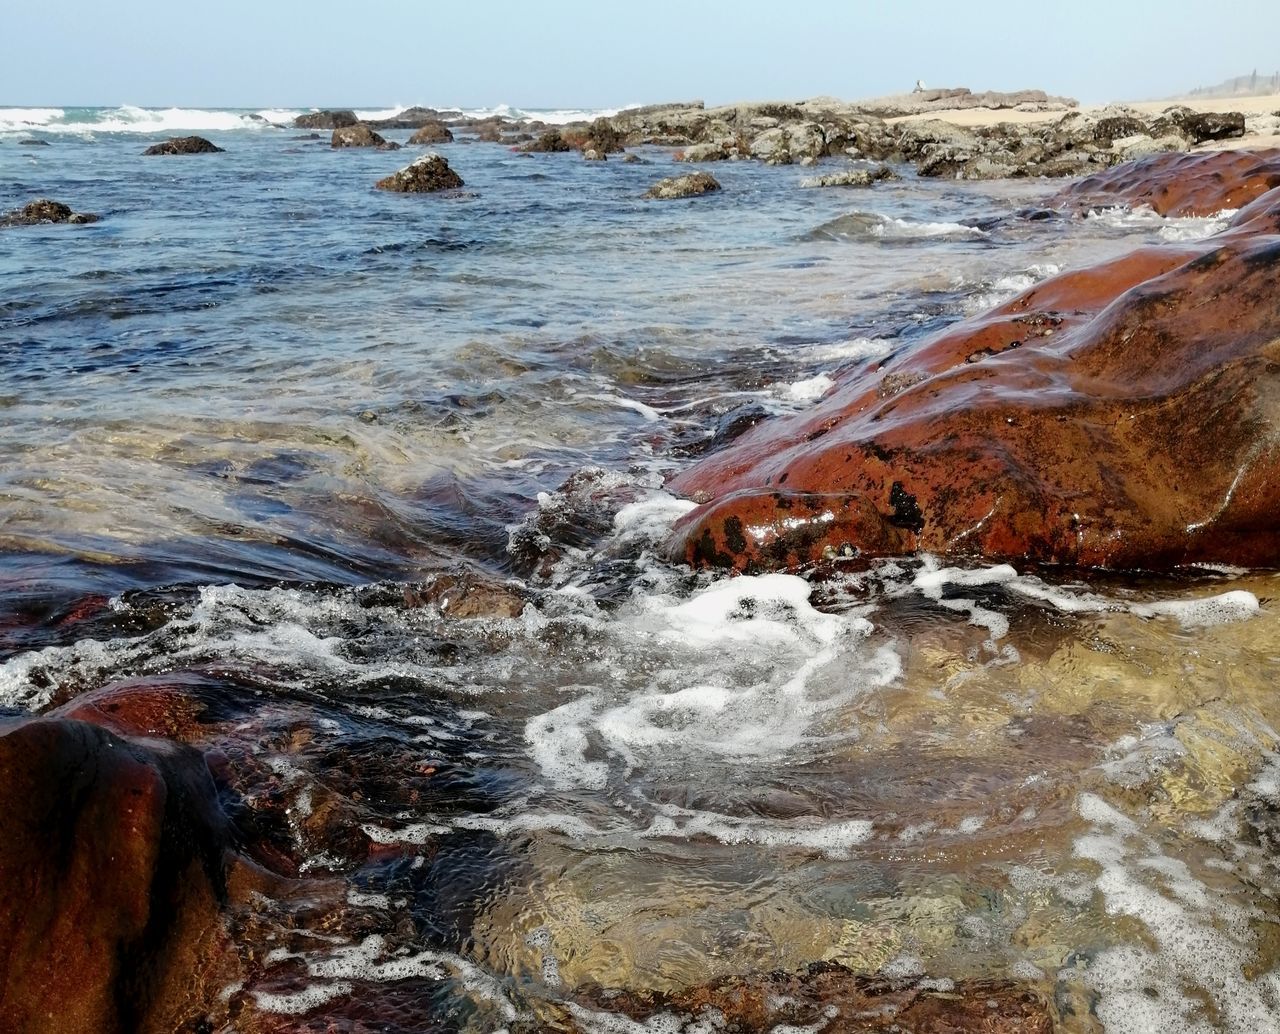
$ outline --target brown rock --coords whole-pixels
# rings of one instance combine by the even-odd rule
[[[696,172],[690,174],[660,180],[649,189],[644,196],[650,199],[679,199],[698,196],[721,190],[721,186],[715,178],[706,172]]]
[[[429,153],[417,159],[408,166],[377,182],[375,188],[395,192],[427,193],[460,188],[465,184],[459,175],[450,168],[446,159],[439,154]]]
[[[324,110],[297,116],[292,127],[300,129],[326,129],[331,130],[356,125],[359,121],[351,110]]]
[[[421,586],[405,586],[405,605],[409,607],[436,606],[444,616],[457,619],[480,618],[517,618],[524,610],[525,600],[518,590],[509,585],[489,580],[469,572],[456,574],[440,574]]]
[[[188,748],[122,739],[84,722],[43,719],[9,724],[0,731],[0,778],[5,824],[0,844],[0,885],[6,889],[0,908],[0,1029],[25,1032],[167,1032],[199,1029],[216,1006],[218,990],[232,978],[234,961],[220,916],[227,889],[224,849],[227,837],[214,786],[200,754]]]
[[[99,221],[100,216],[94,214],[73,212],[68,205],[49,199],[37,199],[0,217],[0,227],[66,223],[73,224],[85,224]]]
[[[1156,569],[1208,561],[1269,567],[1280,563],[1280,294],[1275,287],[1280,271],[1280,191],[1271,191],[1240,212],[1227,232],[1196,244],[1144,248],[1110,262],[1050,279],[985,315],[962,322],[901,357],[862,367],[810,411],[763,424],[674,479],[671,488],[706,503],[679,523],[673,548],[688,561],[747,570],[802,567],[821,557],[929,552],[1069,565]],[[1182,190],[1174,208],[1220,209],[1258,177],[1258,157],[1199,156],[1200,192]],[[1182,156],[1156,158],[1117,173],[1126,197],[1164,199],[1177,192],[1163,177],[1182,178]],[[1212,197],[1215,161],[1225,170]]]
[[[560,130],[552,128],[542,133],[537,139],[522,145],[519,150],[526,153],[549,153],[568,152],[574,148],[562,136]]]
[[[173,138],[149,147],[142,153],[146,156],[163,155],[180,155],[214,153],[223,153],[224,149],[218,147],[203,137],[192,135],[192,136]]]
[[[1205,216],[1227,209],[1241,208],[1266,192],[1280,185],[1280,149],[1267,149],[1186,154],[1166,153],[1112,168],[1069,184],[1050,199],[1050,205],[1076,211],[1119,206],[1134,207],[1145,205],[1164,216]]]
[[[339,127],[334,130],[331,139],[331,148],[375,147],[380,149],[389,150],[398,149],[400,145],[396,143],[390,143],[363,123],[354,125]]]
[[[411,135],[408,142],[412,145],[428,145],[454,141],[453,133],[442,123],[438,121],[425,123]]]
[[[781,973],[730,977],[674,993],[647,991],[610,991],[589,987],[578,992],[589,1010],[619,1015],[640,1022],[663,1013],[695,1019],[718,1013],[725,1019],[714,1028],[746,1034],[765,1034],[776,1029],[819,1028],[826,1034],[871,1034],[897,1032],[916,1034],[958,1034],[963,1031],[990,1034],[1052,1034],[1055,1028],[1055,1010],[1044,993],[1009,980],[972,980],[949,982],[945,990],[933,984],[856,974],[837,963],[815,963],[799,974]],[[572,1031],[592,1027],[579,1012],[561,1021]]]

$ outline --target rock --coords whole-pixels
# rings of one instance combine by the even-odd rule
[[[606,161],[608,156],[604,153],[593,149],[587,149],[582,152],[584,160],[593,161]]]
[[[934,111],[959,110],[982,108],[995,110],[1012,109],[1027,111],[1057,111],[1075,108],[1078,102],[1072,98],[1051,96],[1040,90],[1024,90],[1012,92],[987,91],[974,94],[969,88],[961,88],[927,89],[916,92],[860,101],[857,107],[885,118],[923,114]]]
[[[526,153],[552,153],[567,152],[573,150],[570,144],[562,138],[560,130],[556,129],[549,129],[543,133],[535,140],[521,146],[519,150]]]
[[[1080,212],[1116,206],[1137,207],[1146,205],[1162,216],[1206,216],[1227,209],[1242,208],[1263,194],[1280,185],[1280,149],[1227,151],[1196,154],[1166,154],[1101,172],[1066,186],[1049,200],[1049,206]]]
[[[364,123],[375,129],[415,129],[428,126],[434,123],[442,124],[442,117],[443,113],[435,109],[414,106],[400,111],[397,115],[384,119],[366,120]]]
[[[915,553],[1090,567],[1161,570],[1198,562],[1275,567],[1280,561],[1280,370],[1273,356],[1280,337],[1280,242],[1280,191],[1271,190],[1241,210],[1225,233],[1195,243],[1146,247],[1098,266],[1055,276],[990,312],[955,325],[901,355],[859,367],[809,411],[763,424],[673,479],[670,489],[704,503],[678,523],[671,550],[687,562],[747,570],[796,569],[837,557]],[[1188,193],[1183,173],[1199,184],[1199,195],[1181,198],[1194,213],[1236,206],[1242,179],[1256,184],[1260,167],[1280,160],[1280,152],[1158,156],[1104,175],[1138,201]]]
[[[1054,1034],[1057,1015],[1047,994],[1011,980],[918,981],[857,974],[835,962],[819,962],[794,975],[782,972],[727,977],[677,992],[616,990],[587,987],[577,990],[582,1004],[554,1025],[554,1029],[587,1030],[658,1029],[658,1016],[676,1017],[678,1022],[663,1024],[661,1029],[687,1029],[678,1019],[702,1020],[706,1028],[748,1034],[820,1028],[824,1034],[954,1034],[979,1031],[985,1034]]]
[[[454,137],[450,129],[440,122],[435,121],[426,123],[416,130],[410,137],[408,143],[412,145],[430,145],[439,143],[452,142]]]
[[[374,187],[383,190],[405,193],[428,193],[460,188],[465,184],[459,175],[450,168],[446,159],[437,153],[429,153],[417,159],[406,167],[377,182]]]
[[[192,136],[173,138],[149,147],[142,153],[146,156],[161,155],[180,155],[214,153],[223,153],[224,149],[218,147],[203,137],[192,135]]]
[[[1217,113],[1213,112],[1201,113],[1185,107],[1176,107],[1167,110],[1156,124],[1155,131],[1169,132],[1172,128],[1187,137],[1192,144],[1225,139],[1242,137],[1246,130],[1245,116],[1239,112]]]
[[[334,130],[331,139],[331,148],[373,147],[384,150],[394,150],[400,147],[399,143],[389,142],[364,124],[358,124],[351,126],[340,127]]]
[[[841,171],[803,180],[800,185],[805,188],[828,187],[867,187],[882,180],[897,179],[896,174],[885,164],[868,169],[864,168]]]
[[[99,221],[100,216],[88,213],[75,213],[68,205],[49,199],[37,199],[0,217],[0,227],[45,224],[85,224]]]
[[[761,133],[752,140],[749,147],[749,153],[754,157],[769,164],[790,164],[792,160],[786,130],[779,128],[770,128]]]
[[[650,199],[678,199],[698,196],[722,190],[720,184],[709,173],[697,172],[681,176],[663,179],[654,184],[644,196]]]
[[[734,148],[733,141],[727,139],[713,143],[695,144],[676,156],[677,161],[692,163],[726,160],[730,159],[730,148]],[[734,153],[736,157],[736,147]]]
[[[296,117],[293,123],[293,128],[304,129],[318,129],[331,130],[356,125],[359,121],[352,110],[323,110],[317,112],[300,115]]]
[[[456,619],[484,618],[489,619],[506,619],[518,617],[524,609],[527,602],[515,584],[505,584],[467,572],[455,574],[440,574],[421,586],[405,586],[405,606],[413,608],[429,605],[436,606],[445,617]]]
[[[167,1032],[210,1028],[219,990],[235,978],[235,959],[220,917],[227,894],[227,826],[209,771],[198,751],[177,745],[127,740],[84,722],[42,719],[8,724],[0,730],[0,787],[4,797],[5,835],[0,840],[0,883],[7,891],[0,907],[0,1026],[11,1031]]]
[[[1122,162],[1129,162],[1155,154],[1170,152],[1185,152],[1189,145],[1184,137],[1178,134],[1170,134],[1155,140],[1144,134],[1139,134],[1134,136],[1113,140],[1111,147]]]
[[[18,142],[20,146],[49,146],[49,142],[44,140],[34,139],[25,139]]]

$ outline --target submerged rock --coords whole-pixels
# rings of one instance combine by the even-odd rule
[[[0,227],[11,226],[23,226],[43,224],[85,224],[100,221],[100,216],[88,213],[75,213],[68,205],[49,199],[37,199],[20,208],[0,216]]]
[[[1280,368],[1274,358],[1280,343],[1280,243],[1280,191],[1272,190],[1239,212],[1226,233],[1192,244],[1146,247],[1098,266],[1053,277],[990,312],[955,325],[901,356],[864,365],[806,413],[766,423],[674,479],[670,488],[704,503],[679,523],[672,549],[690,563],[753,570],[800,567],[843,556],[929,553],[1083,566],[1160,569],[1195,563],[1280,565]],[[1280,159],[1280,152],[1194,156],[1202,188],[1193,207],[1208,207],[1210,184],[1218,182],[1217,209],[1237,204],[1239,177],[1256,186],[1259,168]],[[1117,197],[1149,198],[1180,182],[1190,156],[1161,156],[1116,174]]]
[[[408,142],[412,145],[427,145],[454,141],[454,137],[449,128],[439,121],[431,121],[424,124],[411,135]]]
[[[149,147],[143,152],[144,156],[165,155],[180,155],[214,153],[224,153],[224,150],[203,137],[193,135],[184,137],[176,137]]]
[[[663,179],[654,184],[644,196],[650,199],[679,199],[698,196],[722,190],[721,186],[715,178],[706,172],[696,172],[681,176]]]
[[[417,159],[409,165],[375,183],[377,189],[398,192],[426,193],[460,188],[465,184],[460,176],[450,168],[446,159],[437,153],[429,153]]]
[[[300,129],[326,129],[331,130],[356,125],[359,121],[352,110],[324,110],[297,116],[294,120],[293,127]]]
[[[226,851],[229,838],[212,779],[199,752],[178,745],[126,740],[82,721],[36,720],[0,727],[0,784],[4,795],[5,835],[0,840],[0,883],[7,893],[0,909],[0,1027],[15,1031],[71,1030],[160,1032],[201,1029],[219,991],[235,978],[235,960],[220,916],[227,891]]]
[[[331,148],[340,148],[372,147],[385,150],[394,150],[400,147],[399,143],[389,142],[364,124],[340,127],[334,130],[331,139]]]
[[[663,1015],[674,1018],[660,1029],[684,1030],[686,1022],[699,1022],[699,1029],[735,1031],[741,1034],[768,1034],[772,1031],[821,1030],[826,1034],[871,1034],[908,1031],[914,1034],[956,1034],[963,1031],[991,1034],[1053,1034],[1057,1014],[1045,993],[1010,980],[927,981],[860,975],[836,963],[814,963],[798,974],[776,973],[729,977],[673,993],[585,988],[578,992],[583,1004],[571,1006],[556,1028],[574,1030],[627,1029],[645,1022],[647,1029],[659,1029],[652,1021]]]
[[[563,138],[559,129],[549,129],[535,139],[520,146],[519,151],[526,153],[559,153],[571,151],[573,147]]]
[[[50,146],[48,141],[37,139],[25,139],[19,141],[19,146]]]

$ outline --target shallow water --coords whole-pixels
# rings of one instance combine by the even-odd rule
[[[497,1029],[536,1016],[580,984],[671,990],[717,977],[837,960],[860,972],[945,979],[1010,975],[1050,994],[1068,1031],[1280,1030],[1275,845],[1279,804],[1276,576],[1231,570],[1139,579],[889,562],[830,581],[697,575],[661,559],[663,533],[688,505],[661,492],[664,478],[751,422],[814,402],[830,380],[1051,275],[1155,240],[1213,232],[1213,220],[1017,219],[1050,185],[896,180],[868,190],[800,189],[809,169],[717,164],[725,192],[684,204],[640,201],[647,184],[672,171],[666,151],[641,150],[651,164],[597,163],[460,143],[441,148],[468,185],[457,197],[384,196],[370,185],[414,153],[338,152],[286,130],[211,132],[226,155],[142,159],[139,134],[50,135],[47,149],[0,141],[4,209],[45,194],[105,216],[101,224],[0,232],[0,585],[0,706],[43,711],[122,679],[177,686],[204,707],[205,733],[263,833],[315,887],[239,919],[242,943],[276,945],[228,995],[243,1017],[347,1001],[386,1002],[408,1029]],[[464,564],[511,585],[529,600],[519,618],[461,619],[425,600],[434,575]]]

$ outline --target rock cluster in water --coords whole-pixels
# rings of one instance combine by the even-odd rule
[[[429,153],[417,159],[408,166],[378,181],[375,185],[377,189],[402,193],[427,193],[460,188],[465,184],[460,176],[450,168],[446,159],[439,154]]]
[[[1244,203],[1225,231],[1203,241],[1142,248],[1107,263],[1048,279],[994,310],[949,328],[918,347],[861,367],[802,415],[765,423],[673,479],[672,489],[703,503],[680,523],[673,551],[693,564],[758,570],[801,567],[840,557],[929,553],[1096,567],[1161,569],[1197,563],[1280,565],[1280,242],[1280,150],[1159,156],[1074,185],[1054,201],[1078,209],[1106,200],[1155,203],[1172,214],[1214,211]]]
[[[696,172],[680,176],[659,180],[646,192],[645,197],[650,199],[667,200],[680,199],[704,195],[721,190],[721,184],[707,172]]]
[[[183,137],[176,137],[151,146],[143,152],[144,156],[171,155],[183,155],[213,153],[223,153],[224,149],[218,147],[205,138],[194,135]]]
[[[77,213],[64,203],[45,198],[35,200],[22,207],[0,215],[0,227],[24,226],[44,224],[86,224],[99,221],[100,216],[89,213]]]

